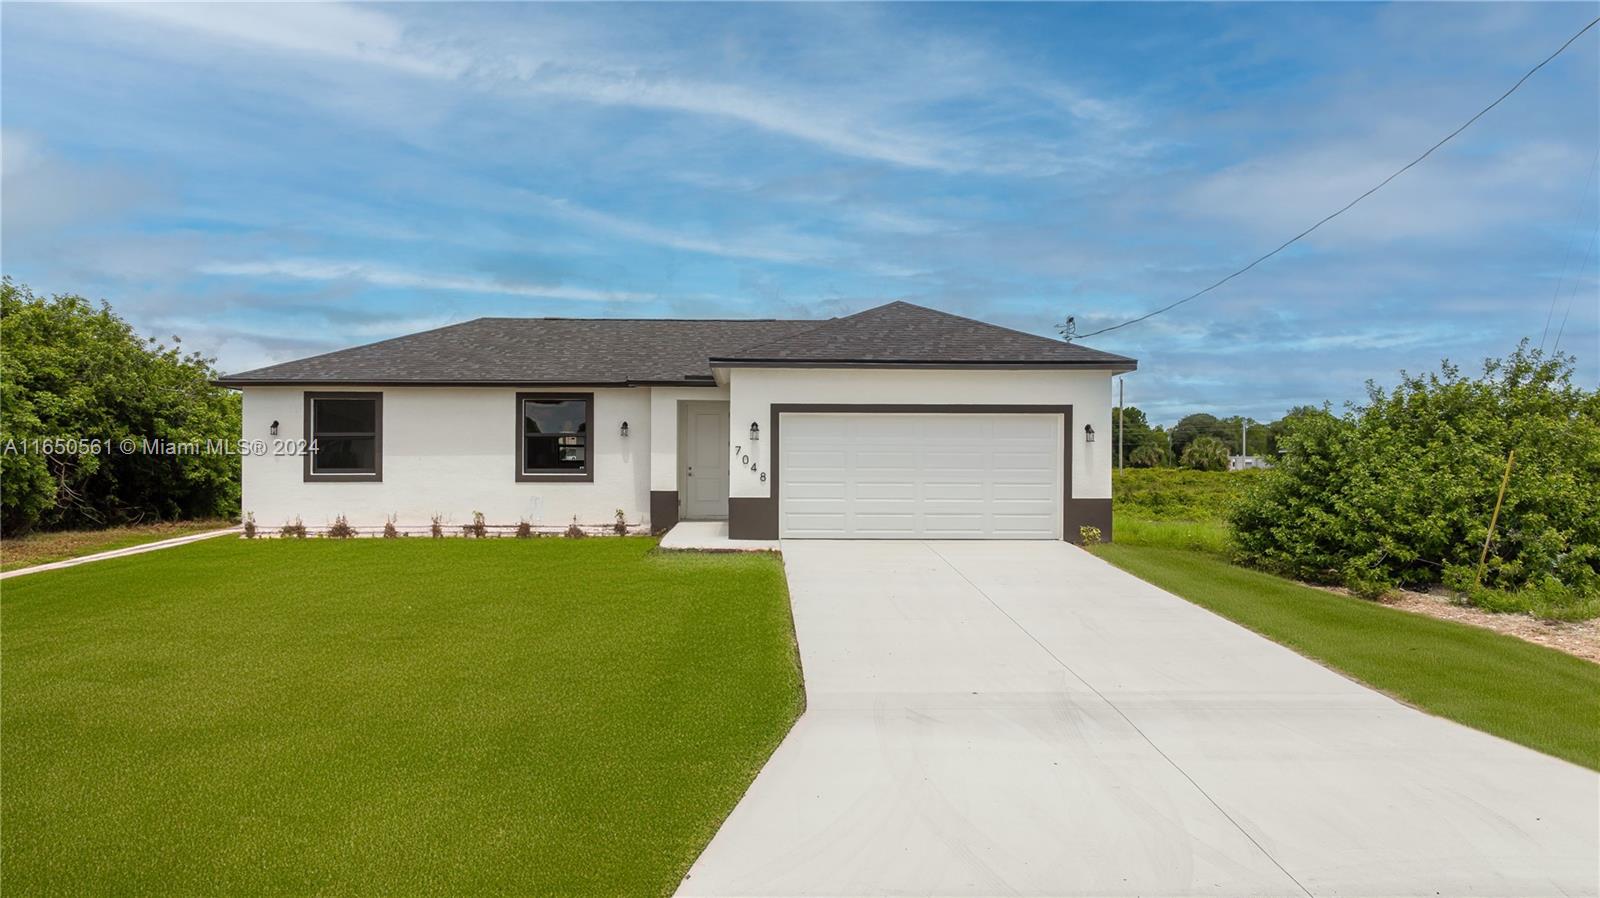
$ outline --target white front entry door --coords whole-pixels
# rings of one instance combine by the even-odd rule
[[[1063,494],[1060,414],[809,414],[793,413],[782,416],[779,467],[780,535],[785,538],[848,538],[1059,539]]]
[[[725,403],[696,403],[687,406],[686,417],[685,518],[690,519],[725,519],[728,514],[729,480],[729,409]]]

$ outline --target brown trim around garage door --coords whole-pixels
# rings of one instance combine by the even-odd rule
[[[730,499],[729,537],[735,539],[777,539],[780,533],[779,508],[781,465],[781,416],[786,413],[883,414],[1057,414],[1063,417],[1063,501],[1062,518],[1064,538],[1077,542],[1077,522],[1099,524],[1103,516],[1102,537],[1110,540],[1109,500],[1082,500],[1084,507],[1080,508],[1072,497],[1073,446],[1073,407],[1069,405],[890,404],[784,404],[770,405],[769,438],[771,442],[769,492],[768,497],[737,497]],[[1105,515],[1099,514],[1103,503]]]

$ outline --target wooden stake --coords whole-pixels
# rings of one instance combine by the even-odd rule
[[[1515,450],[1511,449],[1508,455],[1506,466],[1496,503],[1492,514],[1488,532],[1483,545],[1474,585],[1479,587],[1486,566],[1487,554],[1497,523],[1498,516],[1507,488],[1514,458]]]

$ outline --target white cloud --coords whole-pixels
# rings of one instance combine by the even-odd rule
[[[198,269],[201,274],[240,277],[263,277],[313,281],[343,281],[364,283],[372,286],[517,296],[587,302],[645,302],[658,298],[652,293],[605,290],[521,281],[508,281],[404,271],[383,266],[357,262],[302,259],[281,259],[255,262],[215,262],[202,265]]]
[[[692,235],[676,227],[662,227],[617,216],[581,205],[567,199],[522,192],[520,196],[536,203],[550,214],[600,230],[641,242],[687,251],[718,256],[781,263],[800,263],[816,260],[838,252],[836,243],[792,233],[767,229],[752,236],[724,238]]]

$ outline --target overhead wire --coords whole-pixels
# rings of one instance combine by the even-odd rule
[[[1535,74],[1560,55],[1583,35],[1600,23],[1600,16],[1590,21],[1570,37],[1558,48],[1526,72],[1508,89],[1462,124],[1446,135],[1418,156],[1337,210],[1325,216],[1312,225],[1261,256],[1210,285],[1183,298],[1137,317],[1087,333],[1070,335],[1072,339],[1081,339],[1113,331],[1145,321],[1183,305],[1212,291],[1256,267],[1315,231],[1328,222],[1338,217],[1429,157],[1437,150],[1468,128],[1514,93]]]

